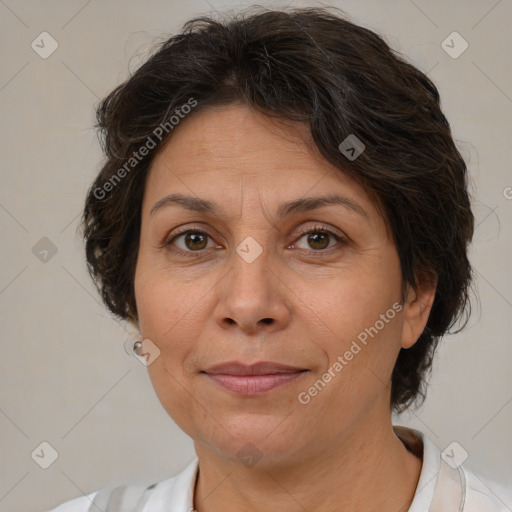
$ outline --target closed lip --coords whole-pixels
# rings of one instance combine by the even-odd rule
[[[241,376],[269,375],[274,374],[281,374],[302,372],[308,370],[304,368],[295,367],[274,362],[266,361],[257,362],[253,364],[246,365],[236,361],[232,361],[213,366],[205,370],[204,373],[213,374],[219,374]]]

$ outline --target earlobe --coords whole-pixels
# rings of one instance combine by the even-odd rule
[[[434,274],[424,272],[417,284],[416,290],[408,284],[407,295],[404,305],[404,312],[402,334],[401,347],[405,349],[412,347],[421,335],[425,328],[431,311],[435,296],[437,285],[437,278]]]

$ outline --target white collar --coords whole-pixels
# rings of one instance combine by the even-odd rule
[[[421,432],[409,428],[401,427],[394,427],[394,431],[402,441],[407,445],[407,438],[400,433],[408,434],[408,436],[413,437],[422,444],[422,466],[414,497],[408,512],[424,512],[428,511],[433,500],[438,481],[441,464],[441,457],[438,448]]]

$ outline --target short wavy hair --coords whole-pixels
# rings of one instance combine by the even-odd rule
[[[438,90],[430,79],[393,49],[379,35],[348,20],[343,11],[320,8],[271,9],[255,8],[221,18],[197,17],[187,22],[180,33],[157,43],[156,49],[130,77],[106,96],[97,107],[97,125],[106,161],[88,192],[82,222],[88,268],[107,308],[120,319],[137,321],[134,281],[141,223],[141,209],[146,177],[156,154],[172,134],[172,129],[161,130],[173,112],[176,116],[192,97],[197,103],[190,115],[206,107],[242,103],[267,115],[301,122],[308,126],[317,149],[329,161],[364,187],[385,219],[398,250],[404,291],[409,283],[415,290],[420,274],[430,273],[438,277],[436,294],[426,328],[412,348],[400,350],[392,375],[390,407],[398,413],[425,398],[426,380],[431,369],[434,352],[441,337],[466,315],[464,326],[469,318],[472,271],[466,252],[473,234],[474,220],[470,205],[466,164],[455,145],[448,122],[441,110]],[[338,147],[351,133],[364,143],[366,149],[356,159],[349,159]],[[144,144],[147,149],[134,165],[133,157]]]

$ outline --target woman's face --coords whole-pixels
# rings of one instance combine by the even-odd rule
[[[151,380],[164,409],[194,441],[198,453],[207,451],[231,460],[253,451],[269,462],[288,461],[330,448],[348,436],[388,421],[391,374],[399,349],[413,345],[425,326],[431,297],[409,296],[402,308],[400,264],[396,249],[385,228],[385,224],[362,187],[318,155],[314,156],[305,146],[306,127],[293,123],[279,124],[238,104],[196,113],[182,121],[154,161],[146,183],[135,287],[139,326],[143,337],[158,347],[160,354],[148,367]],[[212,366],[233,362],[248,366],[264,361],[284,365],[298,370],[280,374],[277,368],[260,368],[263,373],[274,373],[274,377],[213,376]],[[340,198],[324,203],[313,198]],[[170,195],[179,194],[183,200],[172,200]]]

